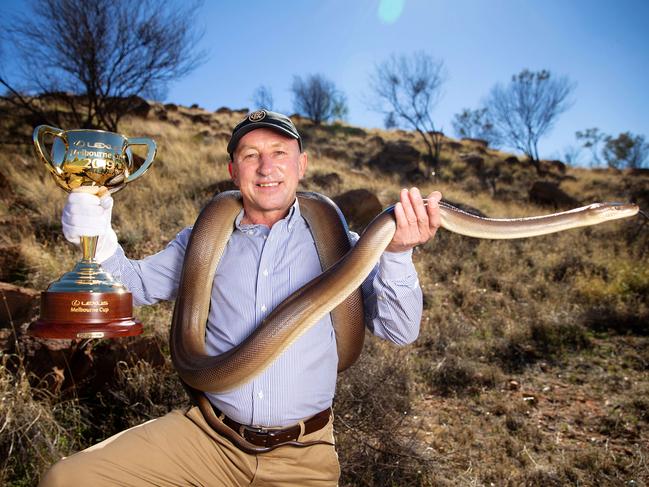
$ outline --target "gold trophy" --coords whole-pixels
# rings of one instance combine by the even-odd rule
[[[40,318],[30,325],[28,332],[33,336],[62,339],[109,338],[142,334],[142,324],[132,316],[132,295],[123,284],[119,283],[96,262],[95,255],[98,236],[80,236],[83,257],[72,270],[50,285],[41,295]],[[119,134],[98,130],[63,130],[42,124],[34,129],[33,140],[37,157],[43,162],[57,184],[69,192],[83,186],[105,188],[112,194],[144,174],[152,163],[156,152],[155,142],[148,138],[128,138]],[[130,147],[137,145],[147,146],[147,154],[143,163],[134,172],[133,157]],[[45,150],[45,138],[48,134],[53,137],[52,151]]]

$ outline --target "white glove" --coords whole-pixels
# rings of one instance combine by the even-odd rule
[[[104,194],[101,198],[96,195],[97,188],[91,188],[81,187],[70,193],[63,211],[62,220],[63,233],[67,240],[76,245],[80,245],[80,236],[98,236],[95,260],[100,263],[106,260],[114,254],[118,246],[117,237],[111,225],[113,199],[109,193]]]

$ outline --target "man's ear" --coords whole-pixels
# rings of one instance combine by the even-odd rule
[[[228,164],[228,171],[232,180],[237,187],[239,187],[238,177],[236,173],[236,169],[234,166],[232,161],[231,160]]]
[[[301,179],[304,177],[308,164],[308,156],[306,152],[301,152],[299,156],[298,162],[299,166],[299,179]]]

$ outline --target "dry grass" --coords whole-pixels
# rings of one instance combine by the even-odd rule
[[[13,373],[8,367],[11,358],[20,362],[20,358],[3,355],[0,367],[0,455],[2,461],[0,472],[0,482],[4,485],[34,485],[43,467],[76,450],[83,446],[84,431],[87,427],[86,406],[73,399],[64,399],[48,393],[46,388],[30,382],[30,378],[21,363]]]
[[[649,361],[649,226],[636,219],[521,241],[479,241],[440,231],[435,240],[415,251],[414,258],[424,293],[424,314],[420,336],[414,345],[399,349],[369,337],[360,363],[339,378],[335,409],[343,486],[550,485],[648,485]],[[115,363],[114,380],[97,394],[85,388],[49,394],[12,356],[0,367],[0,457],[5,459],[0,478],[6,485],[30,485],[54,459],[185,403],[184,394],[168,361],[159,367],[146,362]],[[159,154],[148,174],[115,196],[114,224],[129,256],[141,257],[161,249],[183,226],[190,225],[218,182],[227,179],[225,136],[242,115],[238,113],[216,114],[183,107],[164,109],[157,104],[146,119],[126,119],[120,131],[131,136],[150,136],[158,142]],[[407,142],[424,151],[414,133],[365,131],[343,125],[315,127],[303,119],[299,124],[305,135],[310,175],[338,173],[340,180],[329,187],[309,186],[333,196],[354,188],[371,189],[385,206],[395,201],[402,186],[418,185],[424,194],[439,188],[448,200],[470,205],[492,217],[538,215],[549,211],[527,202],[527,192],[538,176],[527,163],[503,162],[509,155],[472,143],[447,140],[441,156],[446,161],[435,180],[409,180],[401,174],[381,172],[367,164],[377,139]],[[24,130],[25,143],[0,150],[0,172],[12,189],[0,196],[0,246],[12,255],[8,280],[40,289],[70,266],[79,253],[60,236],[60,213],[65,197],[30,154],[28,125],[14,122],[12,130]],[[632,199],[644,204],[649,177],[569,168],[566,174],[552,173],[546,177],[583,202]],[[165,349],[171,304],[138,310],[147,332]]]

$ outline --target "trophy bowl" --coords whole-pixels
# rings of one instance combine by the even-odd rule
[[[41,294],[40,318],[29,325],[28,333],[38,337],[60,339],[109,338],[142,334],[142,323],[133,317],[132,295],[126,288],[101,267],[95,258],[98,235],[80,237],[83,256],[73,269],[51,284]],[[64,130],[45,125],[35,127],[33,138],[36,155],[44,164],[56,183],[66,191],[89,190],[100,196],[107,191],[113,194],[144,174],[154,160],[156,149],[154,141],[148,138],[129,138],[120,134],[99,130]],[[147,147],[147,155],[141,165],[135,170],[131,146],[142,145]],[[51,136],[53,141],[51,151],[46,149],[46,136]]]

